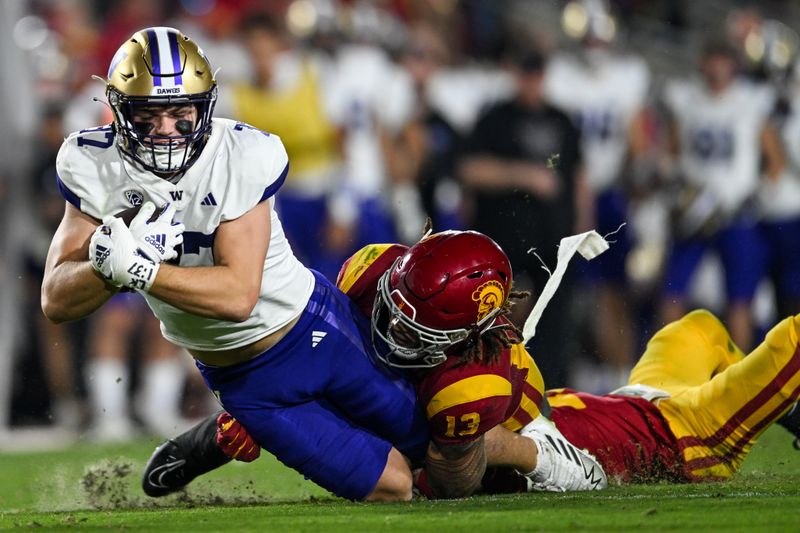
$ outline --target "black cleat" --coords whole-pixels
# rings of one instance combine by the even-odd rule
[[[179,436],[158,446],[146,464],[142,481],[142,488],[147,495],[153,497],[165,496],[181,489],[197,477],[228,463],[232,459],[225,455],[216,443],[217,425],[216,421],[219,413],[215,413]]]

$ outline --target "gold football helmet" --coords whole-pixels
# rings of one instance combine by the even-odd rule
[[[197,44],[174,28],[164,27],[150,27],[138,31],[119,48],[111,62],[106,81],[106,95],[113,111],[117,145],[120,152],[147,170],[161,174],[180,175],[192,165],[200,154],[211,130],[211,119],[217,96],[217,87],[209,61]],[[170,136],[151,134],[149,124],[136,122],[134,118],[136,109],[144,107],[194,105],[197,111],[197,121],[179,120],[175,127],[181,135]]]

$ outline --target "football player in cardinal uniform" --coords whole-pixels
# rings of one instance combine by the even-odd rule
[[[420,367],[415,377],[419,402],[427,413],[432,439],[425,465],[416,485],[426,495],[437,497],[452,495],[448,483],[463,489],[468,478],[477,490],[476,464],[507,465],[513,462],[516,443],[507,436],[515,430],[535,441],[544,465],[548,454],[585,450],[598,459],[607,475],[621,482],[671,481],[676,482],[723,480],[735,474],[763,431],[777,420],[799,435],[798,415],[792,416],[800,390],[800,316],[786,319],[774,327],[762,344],[746,356],[735,346],[723,324],[707,311],[695,311],[657,332],[631,374],[629,384],[603,397],[560,388],[546,392],[552,419],[560,433],[550,431],[542,415],[541,379],[533,361],[517,340],[517,334],[491,302],[504,300],[503,269],[475,268],[463,279],[436,268],[437,252],[446,251],[451,267],[464,266],[472,249],[491,264],[491,249],[435,246],[435,241],[452,232],[442,233],[407,250],[399,245],[367,245],[343,266],[337,283],[365,313],[372,313],[372,325],[381,358],[390,365]],[[144,488],[153,491],[148,476],[177,463],[160,494],[176,491],[197,476],[235,458],[247,461],[258,457],[258,446],[241,425],[224,413],[217,426],[213,418],[158,448],[145,471]],[[499,492],[543,488],[531,472],[526,479],[511,472],[484,479],[484,488]],[[469,329],[456,327],[467,302],[473,300],[481,311]],[[590,465],[591,456],[582,451],[575,464]],[[455,288],[459,282],[470,285],[451,292],[438,290],[442,284]],[[498,454],[493,443],[502,441],[506,455]],[[453,345],[459,349],[442,352],[435,347]],[[480,331],[481,344],[469,342]],[[486,459],[474,460],[483,451]],[[422,326],[422,320],[437,327]]]
[[[507,256],[494,241],[477,232],[446,231],[425,238],[411,248],[396,244],[367,245],[344,263],[336,283],[366,317],[371,315],[372,334],[378,357],[386,366],[398,369],[416,388],[417,401],[427,417],[431,438],[423,468],[416,481],[417,488],[429,497],[464,497],[479,489],[487,465],[512,466],[520,475],[515,477],[529,490],[565,491],[602,489],[608,483],[598,462],[587,453],[571,445],[541,414],[544,387],[541,374],[520,340],[521,335],[506,317],[510,306],[512,273]],[[257,457],[257,448],[240,423],[223,414],[218,421],[219,435],[213,417],[158,448],[146,467],[142,485],[148,494],[158,496],[180,489],[196,476],[223,464],[231,457],[246,461]]]

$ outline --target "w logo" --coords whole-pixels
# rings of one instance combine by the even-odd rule
[[[173,201],[180,201],[182,198],[183,190],[178,190],[180,191],[170,191],[170,195]]]
[[[312,331],[312,348],[315,348],[327,334],[326,332],[320,331]]]

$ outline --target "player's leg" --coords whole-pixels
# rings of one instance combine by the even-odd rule
[[[724,267],[726,295],[729,303],[725,319],[732,338],[736,344],[746,351],[753,347],[753,322],[751,310],[751,304],[759,283],[767,275],[765,244],[763,238],[753,223],[745,221],[735,223],[722,230],[717,237],[717,245],[721,262]]]
[[[86,369],[87,374],[88,396],[92,418],[91,436],[98,440],[124,440],[132,435],[133,429],[129,409],[129,394],[130,380],[128,368],[129,345],[131,334],[139,319],[140,295],[131,293],[117,294],[94,316],[90,325],[88,343],[90,359]]]
[[[688,388],[706,383],[711,377],[741,359],[744,355],[732,341],[724,325],[710,312],[703,310],[697,310],[689,313],[679,320],[669,324],[657,332],[650,340],[644,353],[631,372],[629,384],[634,385],[638,384],[650,386],[667,392],[673,396],[679,394]]]
[[[314,350],[318,357],[328,365],[324,371],[327,379],[324,390],[325,398],[343,412],[354,424],[367,429],[389,442],[412,461],[421,461],[425,455],[429,440],[428,423],[422,408],[418,406],[416,391],[412,383],[403,375],[389,368],[377,359],[372,343],[369,319],[363,316],[349,298],[323,278],[318,284],[324,295],[324,306],[329,316],[336,317],[337,328],[333,329],[328,326],[315,326],[300,335],[301,344],[307,342],[316,328],[327,333]]]
[[[142,479],[142,488],[147,495],[154,497],[164,496],[181,489],[197,477],[230,462],[231,458],[224,454],[216,441],[218,413],[214,413],[180,435],[158,446],[146,464]]]
[[[527,351],[514,347],[512,351],[512,365],[518,369],[527,369],[526,381],[523,388],[518,409],[503,423],[487,432],[485,439],[487,466],[492,467],[512,467],[528,479],[527,489],[541,491],[594,490],[607,487],[607,480],[601,465],[591,454],[574,446],[542,413],[550,410],[543,398],[544,382],[535,362]],[[516,480],[512,477],[508,479],[512,486],[516,485]]]
[[[357,426],[327,400],[320,400],[279,408],[250,408],[246,399],[229,396],[224,389],[221,396],[227,410],[239,420],[259,445],[286,465],[338,496],[354,500],[406,500],[411,498],[412,477],[408,464],[391,444],[367,430]]]
[[[145,466],[142,481],[143,490],[148,496],[157,497],[167,495],[182,489],[197,477],[227,464],[233,458],[217,443],[220,411],[207,417],[189,430],[157,447]],[[363,499],[367,501],[382,501],[405,499],[410,495],[412,486],[411,473],[406,458],[393,447],[389,452],[385,467],[373,490]]]
[[[414,450],[421,439],[427,444],[428,435],[424,415],[417,409],[414,391],[404,382],[390,379],[390,375],[367,358],[368,324],[353,322],[358,312],[347,298],[320,275],[316,275],[316,286],[306,310],[289,333],[265,353],[246,362],[228,367],[214,367],[198,364],[209,387],[216,393],[226,410],[239,421],[262,448],[337,495],[351,499],[378,498],[405,499],[410,496],[411,477],[409,467],[390,452],[394,443]]]
[[[148,429],[157,435],[168,437],[184,429],[187,425],[182,416],[180,406],[186,372],[183,357],[188,357],[185,351],[172,344],[161,335],[159,320],[149,313],[142,318],[141,332],[143,336],[142,345],[143,357],[141,375],[141,385],[138,396],[138,413]]]
[[[800,217],[794,217],[777,221],[764,222],[762,227],[768,247],[768,252],[774,276],[773,280],[776,288],[776,300],[778,311],[778,316],[789,316],[800,310]]]
[[[593,283],[597,305],[603,312],[593,313],[593,326],[597,349],[603,360],[603,366],[600,371],[608,375],[612,388],[622,385],[634,362],[635,342],[634,322],[631,318],[629,308],[631,300],[626,271],[626,260],[633,246],[630,227],[624,224],[629,219],[627,195],[620,190],[612,188],[600,194],[597,199],[597,231],[608,238],[613,244],[610,249],[586,265],[588,269],[595,271]],[[559,387],[563,383],[556,383]]]
[[[670,251],[665,268],[663,287],[663,295],[660,305],[660,320],[664,325],[680,319],[685,312],[685,302],[690,282],[708,247],[708,243],[704,240],[694,239],[692,240],[679,240],[674,242]]]
[[[769,332],[764,342],[741,360],[729,366],[705,383],[687,389],[670,399],[661,401],[658,405],[678,440],[686,463],[686,473],[693,479],[729,478],[740,468],[744,459],[762,432],[791,408],[800,394],[800,351],[797,346],[800,333],[800,315],[782,321]]]
[[[776,306],[778,310],[778,316],[789,316],[800,310],[800,217],[789,217],[775,220],[762,221],[761,228],[767,247],[767,255],[774,285],[776,294]],[[777,422],[795,436],[794,447],[800,450],[800,406],[796,403],[794,407],[781,418]]]
[[[389,452],[385,467],[373,489],[368,495],[363,498],[364,501],[407,501],[411,499],[413,494],[413,476],[409,466],[409,462],[396,448],[392,447]]]

